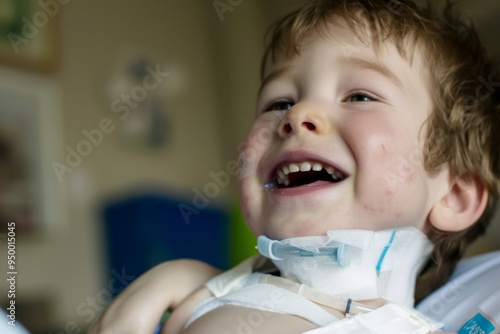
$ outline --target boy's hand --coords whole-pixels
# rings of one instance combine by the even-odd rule
[[[193,308],[200,302],[211,295],[208,290],[199,288],[208,280],[220,273],[220,270],[202,262],[193,260],[175,260],[158,265],[137,279],[118,296],[95,323],[89,329],[88,334],[153,334],[164,313],[167,309],[176,309],[179,305],[179,311],[172,314],[173,319],[168,321],[167,325],[174,333],[182,328]],[[184,303],[180,303],[191,293],[191,297]],[[195,294],[193,292],[199,289]]]

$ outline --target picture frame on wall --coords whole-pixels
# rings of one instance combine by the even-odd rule
[[[63,188],[51,166],[52,162],[60,159],[62,152],[62,129],[60,88],[54,80],[28,73],[0,67],[0,220],[4,226],[9,221],[16,221],[16,229],[19,234],[33,235],[49,232],[60,227],[63,221],[64,203]]]
[[[58,1],[53,2],[59,6],[41,6],[47,2],[31,0],[2,0],[0,3],[0,65],[11,67],[42,73],[49,73],[55,71],[60,61],[61,48],[60,45],[60,10]]]

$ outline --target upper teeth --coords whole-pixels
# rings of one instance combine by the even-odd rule
[[[332,176],[332,179],[336,181],[345,178],[345,175],[341,172],[333,167],[331,166],[321,164],[323,163],[315,162],[304,161],[299,163],[290,163],[282,165],[276,172],[276,179],[279,184],[283,184],[288,185],[289,183],[288,175],[291,173],[295,173],[300,171],[305,172],[313,170],[314,171],[320,171],[323,169]]]

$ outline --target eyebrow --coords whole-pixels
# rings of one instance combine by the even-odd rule
[[[359,58],[350,58],[345,61],[348,65],[352,65],[368,69],[377,72],[388,79],[396,85],[397,87],[402,88],[403,86],[400,80],[388,67],[381,63],[374,62]]]
[[[283,66],[277,70],[272,72],[263,79],[260,86],[258,93],[260,96],[260,94],[266,85],[267,85],[274,80],[278,79],[280,77],[291,70],[292,66]]]
[[[353,57],[342,61],[346,65],[351,65],[356,66],[370,70],[374,71],[385,77],[398,87],[401,88],[403,87],[401,80],[386,66],[384,64],[375,62],[360,58]],[[263,79],[258,92],[259,96],[262,91],[266,85],[282,76],[287,72],[291,70],[292,66],[283,66],[277,70],[273,71]]]

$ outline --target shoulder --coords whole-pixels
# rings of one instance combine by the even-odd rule
[[[431,318],[442,322],[448,330],[457,331],[469,322],[483,321],[487,325],[488,321],[493,327],[500,322],[500,251],[497,251],[464,260],[459,263],[454,273],[446,284],[437,290],[419,304],[417,309]]]

